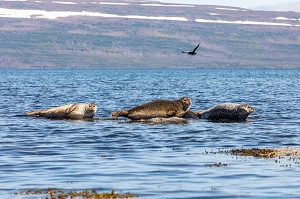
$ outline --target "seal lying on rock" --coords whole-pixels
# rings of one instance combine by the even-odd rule
[[[202,119],[217,120],[246,120],[247,116],[256,110],[254,108],[247,104],[233,104],[227,103],[229,104],[221,104],[204,111],[203,110],[200,114],[200,111],[198,117]]]
[[[96,104],[79,104],[75,103],[77,104],[71,104],[63,106],[53,108],[44,110],[39,110],[28,112],[27,111],[26,116],[33,116],[50,118],[57,119],[81,119],[92,118],[96,112],[97,108]]]
[[[192,100],[188,97],[183,97],[178,100],[173,101],[169,100],[158,100],[147,103],[133,108],[129,110],[122,110],[114,112],[113,111],[111,116],[116,117],[120,116],[127,117],[132,120],[137,120],[155,118],[162,117],[160,118],[177,117],[181,117],[189,110],[192,103]]]

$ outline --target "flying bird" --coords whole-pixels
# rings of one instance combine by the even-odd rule
[[[188,55],[196,55],[197,54],[196,51],[200,44],[198,44],[194,50],[189,52],[182,51],[182,53],[188,53]]]

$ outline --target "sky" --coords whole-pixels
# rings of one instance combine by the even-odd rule
[[[273,5],[286,4],[292,2],[296,2],[300,3],[300,0],[158,0],[165,3],[172,3],[191,4],[196,4],[213,5],[217,5],[234,6],[238,7],[249,8],[251,9],[263,6],[269,6]]]

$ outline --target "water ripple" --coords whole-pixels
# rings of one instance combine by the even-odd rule
[[[300,185],[299,166],[294,164],[290,167],[283,167],[279,165],[292,163],[276,163],[271,159],[237,157],[213,152],[222,149],[264,147],[299,146],[300,134],[299,124],[300,120],[300,93],[296,85],[300,85],[300,70],[245,70],[233,69],[211,70],[207,69],[191,70],[178,70],[6,70],[1,70],[0,76],[0,115],[0,190],[1,198],[11,198],[13,192],[22,189],[46,189],[50,187],[62,188],[66,190],[96,189],[102,191],[117,190],[136,193],[142,198],[286,198],[299,198],[297,189]],[[42,109],[77,102],[97,102],[98,110],[95,117],[109,117],[112,111],[129,108],[156,99],[176,99],[188,95],[193,99],[192,109],[201,110],[226,102],[250,104],[257,109],[246,121],[229,123],[192,120],[182,125],[152,125],[137,123],[110,121],[100,121],[84,122],[65,120],[53,120],[25,117],[25,112],[36,109]],[[220,163],[228,164],[228,167],[208,167],[204,164]]]

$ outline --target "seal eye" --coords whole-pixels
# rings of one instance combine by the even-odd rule
[[[93,104],[90,104],[89,107],[90,108],[94,108],[97,107]]]
[[[183,100],[183,102],[187,103],[191,103],[189,102],[191,101],[189,97],[184,97]]]

